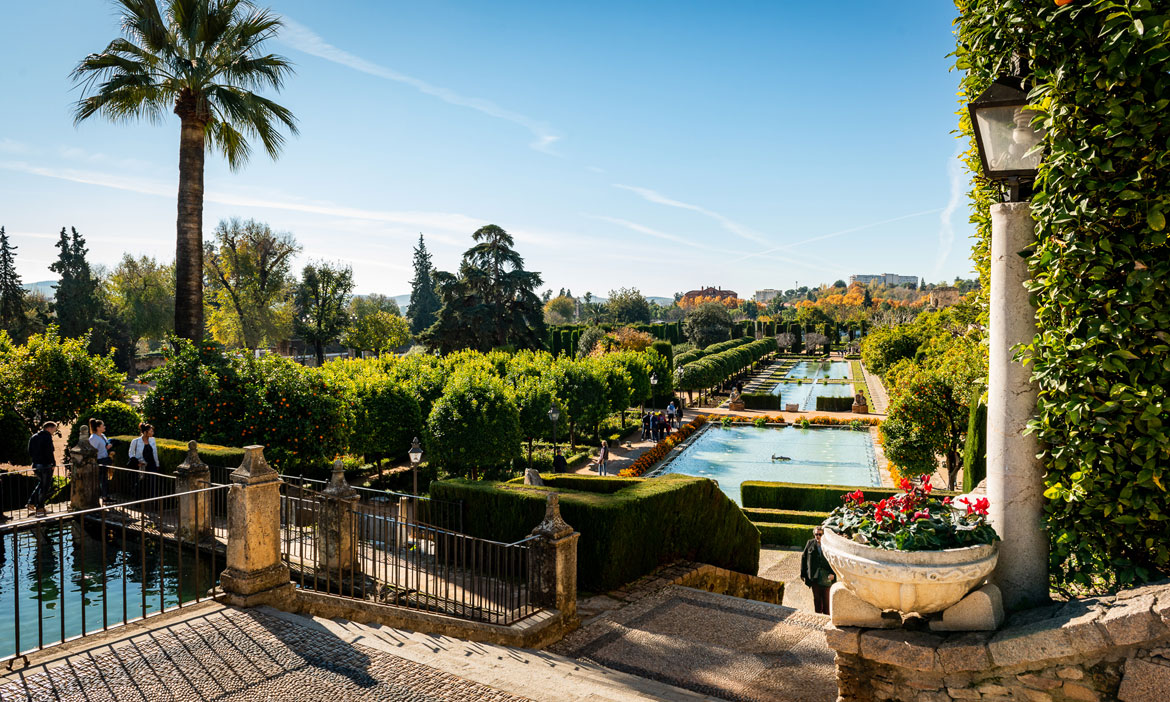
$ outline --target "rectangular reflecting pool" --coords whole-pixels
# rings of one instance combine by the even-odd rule
[[[850,363],[839,361],[801,361],[792,367],[785,375],[785,379],[850,379]]]
[[[834,383],[806,382],[798,384],[794,382],[780,382],[771,390],[771,394],[780,396],[785,404],[794,403],[798,405],[801,411],[816,411],[816,397],[853,397],[856,392],[852,383]]]
[[[812,427],[805,429],[796,426],[774,427],[735,426],[727,427],[712,424],[702,431],[683,452],[664,467],[659,474],[677,473],[714,479],[719,483],[720,489],[740,505],[740,486],[742,482],[754,480],[849,486],[881,486],[870,432],[834,427]],[[773,460],[773,456],[786,457],[791,460]]]

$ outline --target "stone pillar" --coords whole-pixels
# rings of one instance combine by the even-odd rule
[[[360,572],[360,566],[355,566],[356,536],[356,518],[354,506],[359,499],[358,493],[345,481],[342,461],[338,459],[334,463],[330,482],[322,492],[320,498],[321,506],[316,539],[316,555],[318,568],[323,570],[326,578],[348,578],[350,574]]]
[[[228,528],[227,565],[221,576],[221,586],[227,596],[228,603],[237,606],[250,606],[260,604],[277,604],[293,595],[289,569],[281,560],[280,545],[280,487],[282,483],[278,475],[264,460],[262,445],[246,446],[243,461],[230,477],[232,483],[228,497]]]
[[[71,489],[70,506],[73,511],[95,508],[99,506],[100,491],[99,470],[106,470],[106,467],[97,465],[97,450],[89,443],[90,433],[88,426],[82,426],[79,435],[78,444],[70,449],[71,465],[70,485]]]
[[[1014,346],[1031,342],[1036,332],[1036,314],[1023,283],[1030,278],[1026,258],[1019,253],[1035,247],[1035,227],[1029,202],[1011,202],[991,205],[992,227],[990,282],[989,393],[987,420],[987,494],[990,504],[990,521],[1001,538],[997,568],[991,576],[1002,592],[1004,604],[1010,611],[1036,606],[1048,601],[1048,543],[1043,520],[1043,464],[1036,458],[1040,446],[1034,435],[1025,434],[1026,423],[1036,414],[1038,387],[1030,380],[1031,368],[1016,360]]]
[[[531,597],[538,606],[555,608],[568,620],[576,619],[577,603],[577,542],[580,534],[564,521],[560,513],[558,493],[550,492],[547,497],[546,514],[543,521],[530,534],[541,537],[532,543],[530,565],[534,590]]]
[[[176,491],[179,495],[179,514],[178,535],[182,539],[198,542],[211,535],[210,504],[210,493],[205,491],[193,495],[185,493],[210,487],[210,469],[200,458],[197,452],[197,442],[193,440],[188,442],[188,452],[184,462],[176,467]]]

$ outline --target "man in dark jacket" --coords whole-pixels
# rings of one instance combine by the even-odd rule
[[[800,577],[808,587],[812,590],[815,612],[821,614],[830,614],[829,591],[836,578],[832,568],[823,554],[820,543],[823,536],[824,530],[822,526],[816,526],[813,533],[814,537],[807,542],[802,555]]]
[[[55,422],[49,421],[43,424],[41,430],[31,437],[28,445],[28,449],[37,483],[29,497],[26,505],[31,513],[35,510],[36,516],[45,516],[45,502],[49,496],[55,464],[53,441],[53,434],[58,426]]]
[[[553,466],[553,473],[568,473],[568,464],[560,449],[554,449]]]

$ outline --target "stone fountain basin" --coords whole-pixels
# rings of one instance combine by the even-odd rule
[[[957,603],[972,590],[981,585],[995,567],[998,555],[998,543],[935,551],[897,551],[880,549],[845,538],[826,528],[821,544],[822,551],[840,580],[862,600],[882,610],[896,610],[904,614],[912,613],[927,614],[939,612]]]

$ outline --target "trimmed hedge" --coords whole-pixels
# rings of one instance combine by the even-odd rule
[[[814,525],[798,524],[753,523],[760,532],[761,544],[796,547],[803,547],[809,539],[813,538]]]
[[[244,449],[199,443],[197,449],[203,462],[213,467],[236,468],[241,464],[245,453]],[[159,438],[155,437],[159,455],[157,459],[163,473],[173,473],[176,467],[185,460],[187,452],[187,441]],[[115,466],[126,466],[128,462],[129,445],[138,435],[122,435],[110,437],[115,445],[113,452]]]
[[[93,418],[102,420],[105,425],[105,433],[107,437],[124,434],[136,436],[142,419],[139,413],[127,403],[115,400],[106,400],[82,411],[73,425],[69,434],[67,446],[72,447],[77,445],[82,426],[88,426],[88,419]]]
[[[818,396],[816,399],[816,411],[846,412],[851,411],[854,397],[834,397]]]
[[[465,502],[464,531],[471,535],[510,543],[525,538],[544,517],[547,490],[559,493],[562,516],[582,535],[578,545],[578,577],[581,590],[607,591],[634,580],[665,563],[684,558],[754,575],[758,569],[760,536],[758,530],[713,481],[681,475],[669,475],[650,480],[557,475],[543,475],[544,487],[455,479],[431,483],[432,498]]]
[[[830,512],[842,504],[841,495],[858,490],[862,491],[866,500],[877,501],[901,492],[901,489],[863,486],[840,486],[762,481],[744,481],[741,486],[741,500],[744,507],[821,512]],[[960,494],[952,491],[935,490],[934,494],[946,496]]]
[[[806,511],[760,508],[743,508],[743,512],[755,523],[774,523],[819,525],[829,516],[829,512]]]
[[[744,403],[745,409],[754,410],[783,410],[783,402],[780,396],[769,393],[744,393],[740,396]]]

